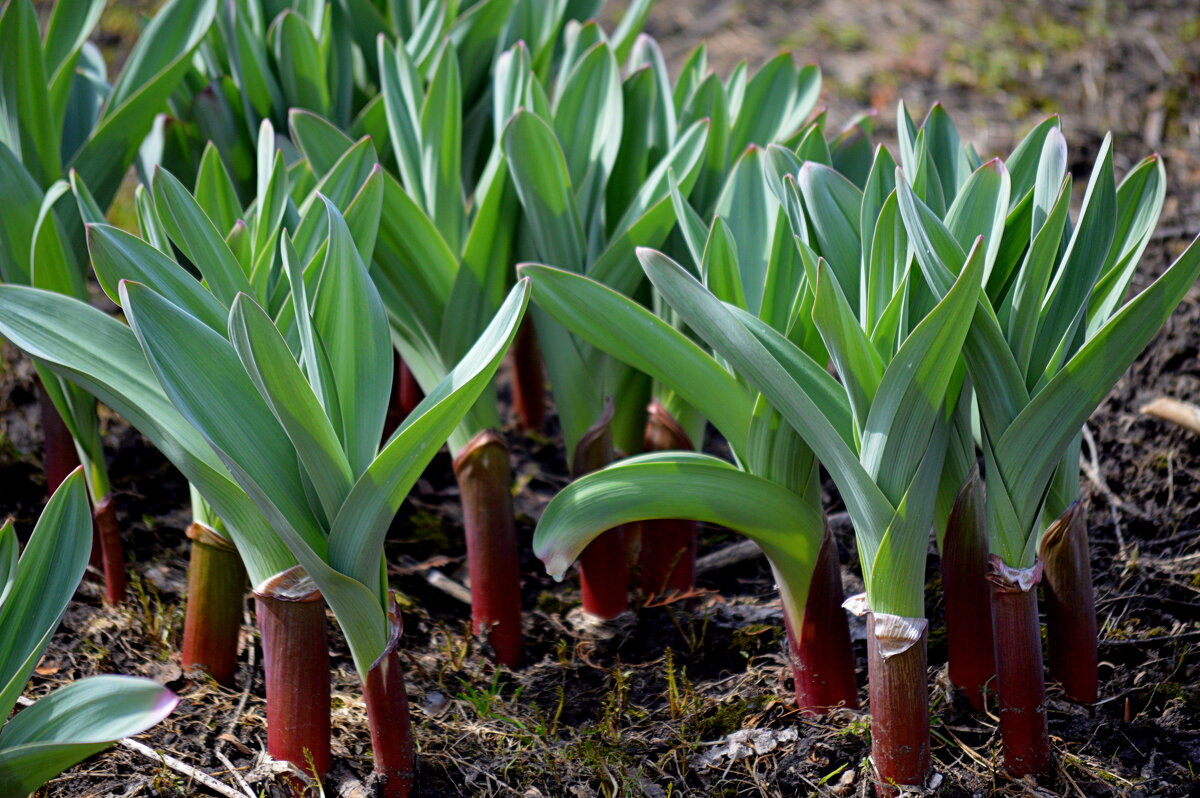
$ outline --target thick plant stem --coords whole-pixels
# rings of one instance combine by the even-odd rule
[[[853,657],[846,614],[842,607],[844,599],[836,544],[827,526],[818,556],[798,632],[792,619],[785,616],[790,664],[793,672],[796,706],[807,715],[817,716],[834,707],[858,708],[858,701]]]
[[[44,465],[46,476],[47,496],[51,496],[61,483],[81,462],[70,433],[45,389],[39,381],[38,386],[39,409],[44,440]]]
[[[233,687],[237,668],[238,647],[241,630],[246,573],[240,557],[232,543],[204,524],[193,522],[186,532],[192,542],[188,574],[188,589],[181,660],[185,671],[196,669],[204,670],[217,682],[228,687]]]
[[[1051,755],[1048,732],[1040,628],[1038,614],[1036,585],[1041,578],[1042,567],[1040,562],[1030,569],[1013,569],[994,554],[989,556],[988,578],[992,585],[992,603],[997,676],[996,680],[1005,768],[1013,778],[1046,776],[1051,768]]]
[[[689,520],[666,519],[639,522],[637,529],[640,540],[638,579],[642,592],[647,595],[660,595],[689,592],[694,588],[696,552],[696,522]],[[688,435],[671,415],[657,400],[653,400],[647,409],[648,414],[642,451],[692,450],[694,447]]]
[[[985,705],[985,685],[995,677],[996,659],[993,641],[990,589],[987,579],[988,552],[986,535],[984,495],[977,467],[971,474],[956,498],[948,520],[943,541],[941,568],[945,608],[950,680],[966,697],[975,709],[982,711]]]
[[[400,359],[398,370],[399,374],[397,394],[401,421],[409,415],[420,403],[424,398],[424,394],[408,366]]]
[[[876,778],[876,793],[880,796],[898,796],[900,785],[923,786],[928,772],[930,759],[929,696],[927,681],[927,621],[922,618],[909,618],[879,613],[867,613],[868,668],[872,747]]]
[[[1085,509],[1081,503],[1076,502],[1048,528],[1041,543],[1040,554],[1044,570],[1043,592],[1046,604],[1046,617],[1050,677],[1060,683],[1069,698],[1082,704],[1094,704],[1098,696],[1098,648],[1097,625]]]
[[[478,433],[458,454],[453,463],[460,490],[463,513],[472,604],[473,631],[488,638],[498,663],[515,668],[522,659],[521,601],[519,567],[512,495],[512,474],[508,448],[503,438],[492,429]]]
[[[393,386],[384,426],[384,441],[388,438],[420,402],[423,398],[423,394],[413,375],[398,353],[394,353]]]
[[[532,321],[527,318],[522,322],[512,348],[512,363],[513,373],[512,388],[513,406],[520,427],[527,432],[535,432],[543,427],[545,411],[545,376],[540,349]]]
[[[326,634],[325,610],[321,595],[301,567],[297,566],[273,577],[255,590],[256,614],[262,641],[267,707],[267,748],[271,757],[291,763],[307,776],[323,779],[330,765],[330,670]],[[298,796],[303,786],[298,781],[293,785]]]
[[[399,616],[394,604],[390,613],[393,631],[392,639],[387,649],[372,666],[362,681],[363,691],[374,757],[374,777],[378,793],[385,798],[407,798],[413,786],[415,767],[415,746],[402,666],[397,650],[400,633]]]
[[[579,559],[579,567],[583,608],[586,612],[603,619],[612,619],[628,609],[628,569],[623,529],[618,527],[603,532],[586,546]],[[600,418],[582,437],[574,451],[572,475],[575,479],[607,465],[613,460],[613,448],[610,424],[613,413],[613,404],[610,398]]]
[[[124,553],[113,498],[111,494],[98,501],[93,512],[94,529],[93,550],[100,549],[105,585],[105,601],[110,604],[119,604],[125,600],[127,579]]]

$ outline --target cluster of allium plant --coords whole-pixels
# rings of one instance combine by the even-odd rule
[[[19,562],[12,525],[0,529],[0,707],[11,710],[86,566],[91,495],[110,602],[122,600],[124,566],[95,407],[98,398],[140,430],[191,483],[193,521],[182,664],[233,686],[248,576],[266,670],[268,753],[290,763],[297,795],[331,767],[327,605],[340,625],[362,685],[378,784],[386,796],[406,797],[414,782],[415,748],[401,663],[402,622],[387,580],[384,540],[399,507],[441,445],[448,443],[461,498],[474,631],[498,666],[522,665],[522,602],[510,459],[493,375],[513,347],[513,415],[526,431],[540,431],[548,379],[573,481],[548,505],[533,547],[557,578],[579,559],[583,611],[605,621],[628,612],[631,595],[688,597],[695,583],[696,521],[729,527],[761,545],[779,585],[797,707],[809,715],[860,703],[844,605],[866,617],[874,776],[881,795],[924,783],[930,764],[925,571],[932,530],[940,556],[951,680],[980,711],[996,692],[1007,771],[1042,778],[1051,768],[1036,585],[1044,586],[1051,677],[1078,703],[1097,701],[1096,618],[1077,465],[1082,425],[1200,274],[1196,244],[1136,298],[1123,301],[1164,202],[1164,168],[1152,155],[1117,182],[1107,138],[1073,219],[1066,144],[1056,117],[1035,126],[1008,158],[983,162],[938,105],[918,127],[900,105],[897,154],[871,144],[873,118],[864,114],[831,139],[817,105],[821,73],[782,54],[753,72],[743,63],[722,81],[697,47],[673,81],[658,43],[641,32],[651,3],[635,0],[612,32],[596,22],[600,0],[356,0],[328,5],[170,0],[146,27],[114,84],[89,36],[103,3],[58,3],[42,35],[30,0],[8,0],[0,19],[0,334],[34,360],[45,389],[46,466],[53,496]],[[0,728],[0,793],[24,794],[112,740],[161,720],[176,699],[162,687],[114,676],[64,687]],[[866,593],[844,600],[837,550],[820,501],[824,467],[852,519]],[[104,215],[132,164],[137,235],[110,224]],[[727,442],[733,462],[697,452],[709,423]],[[88,304],[91,276],[125,318]],[[85,469],[72,473],[70,437]]]
[[[773,147],[761,176],[779,200],[754,220],[786,219],[795,243],[765,260],[735,236],[738,212],[718,211],[692,271],[649,249],[639,252],[645,272],[666,303],[721,360],[713,362],[688,339],[644,308],[584,278],[539,266],[521,267],[535,282],[535,302],[573,332],[681,392],[726,435],[742,472],[693,454],[658,454],[629,459],[573,484],[553,500],[540,524],[534,548],[559,573],[608,525],[659,517],[691,517],[735,528],[760,542],[777,576],[791,629],[808,624],[810,586],[819,583],[813,526],[796,512],[770,520],[782,507],[746,477],[745,470],[798,494],[797,446],[779,447],[776,431],[786,429],[825,466],[845,501],[857,536],[867,594],[846,604],[866,614],[874,768],[882,791],[923,783],[930,764],[924,643],[924,565],[931,525],[943,552],[952,677],[980,707],[983,686],[995,677],[1008,772],[1046,777],[1051,766],[1035,587],[1045,572],[1052,677],[1063,682],[1067,696],[1087,704],[1096,701],[1095,617],[1077,470],[1080,427],[1200,275],[1200,248],[1193,245],[1154,284],[1124,306],[1121,302],[1164,199],[1161,164],[1151,156],[1116,184],[1107,140],[1095,167],[1077,220],[1069,225],[1065,143],[1054,118],[1034,129],[1005,163],[980,163],[939,106],[917,130],[901,106],[901,164],[880,146],[866,171],[839,173],[827,153]],[[683,201],[677,203],[684,238],[698,242],[703,230]],[[733,409],[745,384],[761,392],[753,414]],[[772,434],[753,434],[759,419],[774,421]],[[988,491],[983,499],[976,459],[982,460]],[[740,379],[725,386],[719,363]]]

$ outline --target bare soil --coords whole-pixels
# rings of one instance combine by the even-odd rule
[[[404,652],[419,744],[418,796],[852,796],[865,794],[869,769],[868,716],[850,709],[816,721],[791,710],[779,603],[762,559],[706,574],[692,600],[645,608],[611,641],[596,641],[571,624],[578,586],[552,583],[528,550],[535,519],[567,475],[555,434],[532,439],[510,427],[523,548],[529,665],[515,671],[493,668],[468,634],[469,610],[426,581],[430,567],[460,579],[464,556],[456,489],[446,454],[435,461],[398,517],[388,549],[394,584],[406,597]],[[1050,113],[1062,113],[1076,173],[1083,179],[1106,130],[1114,131],[1120,172],[1153,150],[1163,154],[1171,181],[1161,229],[1146,254],[1134,288],[1147,285],[1200,229],[1200,6],[1194,1],[1110,0],[992,3],[976,0],[769,0],[659,0],[649,25],[676,66],[697,39],[708,40],[711,63],[724,75],[739,58],[759,64],[784,47],[825,70],[825,98],[835,125],[874,108],[882,141],[890,138],[899,97],[920,113],[940,99],[981,153],[1007,153],[1023,131]],[[1200,788],[1200,439],[1137,412],[1159,394],[1194,399],[1200,391],[1200,293],[1195,290],[1091,419],[1084,477],[1101,634],[1101,699],[1093,709],[1072,705],[1052,685],[1049,718],[1059,769],[1054,783],[1036,787],[999,773],[997,718],[973,713],[947,689],[936,556],[928,564],[934,776],[927,794],[942,796],[1194,796]],[[265,716],[255,628],[247,615],[237,690],[188,682],[178,666],[186,567],[187,484],[137,433],[109,413],[106,442],[133,578],[133,598],[120,608],[102,607],[95,581],[85,582],[26,693],[33,698],[68,680],[103,671],[142,674],[168,684],[184,698],[171,719],[139,739],[236,787],[233,765],[257,794],[282,794],[256,764],[265,746]],[[8,350],[0,383],[0,508],[29,529],[44,498],[32,369]],[[178,796],[208,794],[160,763],[117,748],[83,763],[43,789],[46,797]],[[350,658],[333,622],[335,765],[326,794],[351,796],[370,768],[369,736]],[[847,585],[857,582],[853,542],[839,539]],[[727,531],[704,529],[701,555],[733,541]],[[855,651],[865,705],[865,644],[855,628]]]

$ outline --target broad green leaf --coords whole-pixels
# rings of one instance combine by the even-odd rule
[[[1063,367],[1020,413],[996,444],[996,456],[1004,475],[1004,482],[1017,505],[1019,518],[1032,519],[1063,451],[1091,413],[1170,315],[1200,275],[1200,247],[1194,241],[1161,277],[1118,311]]]
[[[453,251],[460,252],[465,237],[466,219],[463,202],[461,170],[462,126],[462,93],[457,54],[452,45],[447,42],[436,62],[428,93],[420,112],[421,172],[425,198],[425,208]]]
[[[18,562],[8,595],[0,607],[0,711],[7,717],[58,624],[83,575],[91,549],[91,515],[82,470],[77,468],[56,490],[41,515]],[[0,747],[6,741],[0,736]]]
[[[554,132],[547,123],[528,111],[519,110],[508,123],[504,131],[503,144],[516,189],[522,203],[539,256],[550,264],[575,271],[582,271],[586,261],[586,249],[583,228],[576,208],[566,163]]]
[[[463,359],[433,388],[393,435],[355,484],[332,525],[329,540],[329,562],[338,570],[368,584],[378,580],[380,556],[385,535],[400,504],[430,460],[489,382],[515,335],[529,298],[529,285],[523,281],[514,288],[484,333]]]
[[[830,168],[808,161],[801,169],[797,183],[804,201],[804,208],[813,225],[814,243],[819,253],[828,261],[849,301],[856,307],[859,303],[860,289],[861,252],[859,219],[863,202],[862,192],[845,178]]]
[[[819,260],[819,275],[814,287],[815,297],[812,319],[828,349],[854,411],[856,430],[861,432],[865,427],[871,407],[884,372],[884,363],[860,325],[832,271],[824,259]]]
[[[273,43],[276,62],[278,66],[283,94],[289,107],[305,108],[324,115],[329,113],[331,99],[325,65],[315,33],[302,16],[286,8],[272,24],[268,37]]]
[[[381,438],[392,386],[393,355],[387,318],[383,303],[356,250],[345,222],[332,204],[326,200],[330,234],[320,280],[313,297],[313,324],[329,356],[342,414],[340,428],[350,467],[355,476],[361,474],[375,456]]]
[[[44,189],[61,176],[61,167],[57,126],[51,116],[51,104],[47,89],[48,77],[39,35],[36,13],[30,0],[10,0],[0,16],[0,104],[6,129],[0,139],[16,152],[38,184]]]
[[[229,316],[229,334],[235,350],[252,381],[288,435],[318,494],[327,517],[334,517],[349,492],[354,478],[337,434],[279,332],[264,311],[250,298],[242,293],[235,301]]]
[[[209,443],[239,484],[271,520],[271,508],[259,502],[262,495],[307,544],[319,553],[325,550],[324,536],[312,517],[293,447],[283,429],[251,381],[228,340],[147,287],[137,283],[123,282],[120,287],[121,304],[163,390],[179,411]]]
[[[103,675],[82,679],[59,689],[20,712],[0,730],[0,793],[13,796],[29,794],[70,767],[111,745],[116,740],[138,734],[162,721],[172,712],[179,700],[170,690],[148,679],[124,676]]]
[[[610,527],[641,520],[672,518],[692,519],[725,526],[749,537],[763,548],[777,577],[790,619],[801,618],[810,580],[824,530],[820,507],[770,480],[751,475],[719,459],[699,453],[663,452],[628,458],[573,481],[558,494],[544,512],[535,534],[534,551],[558,580],[591,540]]]
[[[0,334],[30,356],[96,396],[134,426],[198,488],[232,533],[254,583],[296,564],[243,491],[234,484],[213,449],[167,399],[131,329],[107,314],[73,298],[22,286],[0,285]]]
[[[96,224],[87,227],[89,253],[98,281],[105,292],[113,302],[119,301],[119,283],[126,279],[147,285],[216,331],[225,333],[227,312],[220,302],[181,266],[139,238],[112,226]]]
[[[153,194],[158,217],[172,240],[201,273],[216,298],[228,308],[238,292],[253,293],[245,272],[210,219],[178,180],[167,172],[160,169],[155,172],[153,183]]]
[[[586,277],[563,270],[535,264],[524,264],[519,267],[519,274],[532,278],[534,301],[571,333],[672,388],[718,428],[736,452],[744,452],[752,398],[743,386],[695,343],[638,303]]]
[[[796,373],[784,368],[734,314],[684,270],[661,253],[642,249],[638,253],[648,277],[693,330],[755,387],[761,391],[791,425],[799,432],[831,474],[841,491],[857,531],[864,535],[882,533],[893,513],[891,505],[859,464],[855,454],[826,414],[810,395],[813,389],[798,382],[812,373]]]
[[[110,202],[153,121],[190,66],[192,53],[208,31],[216,12],[217,0],[169,0],[140,35],[108,100],[98,125],[78,152],[72,156],[70,165],[78,170],[102,207]]]

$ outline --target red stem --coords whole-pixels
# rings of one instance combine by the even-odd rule
[[[540,349],[531,319],[526,318],[521,325],[512,348],[512,366],[513,370],[512,393],[514,410],[520,427],[527,432],[539,431],[544,423],[545,407],[545,378]]]
[[[65,478],[80,465],[80,460],[71,435],[44,387],[38,382],[38,398],[44,442],[44,463],[47,487],[47,496],[51,496]]]
[[[123,546],[117,521],[114,501],[111,494],[102,499],[95,507],[93,513],[94,528],[93,551],[99,546],[105,581],[105,601],[110,604],[120,604],[126,599],[126,567]]]
[[[221,685],[233,687],[237,668],[238,647],[241,629],[246,577],[245,569],[233,544],[203,524],[192,523],[186,532],[192,542],[188,574],[188,588],[181,661],[184,670],[203,669]]]
[[[838,707],[858,708],[858,700],[853,657],[846,614],[842,607],[844,599],[836,543],[826,527],[803,612],[799,635],[795,634],[793,621],[785,615],[789,657],[794,679],[796,706],[809,716],[819,716],[828,709]]]
[[[652,595],[689,592],[694,588],[696,551],[696,523],[690,520],[665,519],[639,522],[635,533],[640,539],[639,564],[639,583],[643,594]],[[671,415],[657,400],[653,400],[647,409],[648,414],[642,451],[692,450],[694,447],[688,435]]]
[[[398,353],[394,353],[393,386],[384,426],[384,440],[386,440],[423,399],[423,394],[413,375]]]
[[[583,609],[589,613],[603,619],[611,619],[628,610],[628,568],[623,528],[617,527],[599,534],[584,550],[579,559],[579,566]],[[577,478],[609,464],[614,456],[610,422],[613,414],[612,398],[606,401],[605,410],[597,421],[582,437],[575,450],[572,474]]]
[[[879,616],[867,613],[868,660],[872,747],[876,776],[876,792],[880,797],[899,795],[898,785],[923,786],[928,772],[930,759],[929,702],[927,679],[927,625],[923,619],[902,619],[895,616]],[[917,625],[921,629],[914,641],[911,632]],[[907,636],[897,631],[910,631]]]
[[[399,616],[393,604],[391,615],[394,632],[393,639],[387,650],[373,665],[362,682],[374,757],[374,779],[378,794],[384,798],[408,798],[414,782],[415,762],[415,746],[402,666],[397,650],[400,629]]]
[[[1098,697],[1098,647],[1097,624],[1085,508],[1077,501],[1049,527],[1041,542],[1040,555],[1044,568],[1043,594],[1045,598],[1050,677],[1062,684],[1065,693],[1070,699],[1085,704],[1094,704]]]
[[[1009,568],[996,555],[990,555],[988,580],[992,583],[992,602],[997,675],[996,680],[1005,768],[1013,778],[1047,776],[1051,769],[1051,754],[1048,733],[1041,639],[1037,604],[1036,585],[1041,577],[1041,563],[1036,564],[1033,569],[1021,570]]]
[[[519,665],[523,655],[519,563],[512,497],[512,475],[508,448],[502,437],[492,429],[477,434],[455,458],[454,469],[460,487],[472,603],[472,617],[474,632],[487,638],[499,663],[512,667]]]
[[[943,542],[941,565],[946,621],[950,680],[966,697],[975,709],[982,711],[985,706],[985,687],[996,675],[996,659],[993,641],[990,590],[987,575],[988,550],[984,522],[985,507],[981,481],[976,467],[958,494],[949,517]]]
[[[262,640],[267,706],[267,752],[275,759],[290,762],[307,775],[323,779],[330,765],[330,669],[326,635],[326,617],[321,595],[301,568],[297,566],[274,577],[255,591],[257,619]],[[304,786],[297,780],[292,786],[298,796]]]

